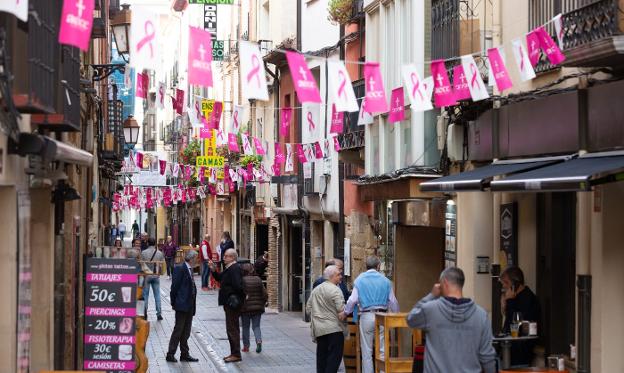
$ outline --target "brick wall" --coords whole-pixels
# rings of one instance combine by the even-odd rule
[[[279,291],[280,293],[279,284],[280,273],[279,250],[279,243],[281,235],[279,216],[272,216],[269,221],[269,243],[268,247],[269,257],[269,262],[267,270],[267,281],[268,303],[268,308],[274,310],[281,310],[281,305],[279,299]]]

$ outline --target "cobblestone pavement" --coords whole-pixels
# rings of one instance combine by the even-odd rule
[[[231,364],[223,364],[222,357],[229,355],[229,346],[226,334],[223,308],[217,306],[217,291],[204,292],[200,290],[197,299],[197,312],[193,322],[193,330],[189,343],[191,355],[199,359],[199,363],[168,363],[165,359],[170,335],[174,325],[174,312],[170,305],[169,296],[170,281],[165,275],[161,279],[162,311],[163,321],[156,321],[154,301],[151,295],[148,316],[151,326],[146,351],[149,361],[149,373],[198,372],[275,372],[315,372],[315,344],[311,341],[309,324],[302,321],[300,313],[263,314],[261,326],[263,341],[263,351],[259,355],[255,351],[252,332],[250,353],[243,353],[243,362]],[[199,278],[196,278],[198,289],[200,288]]]

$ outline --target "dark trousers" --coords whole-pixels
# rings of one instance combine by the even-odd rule
[[[336,332],[318,337],[316,338],[317,348],[316,355],[317,373],[336,373],[338,370],[342,361],[344,345],[344,336],[342,332]]]
[[[241,356],[240,347],[240,326],[239,322],[240,316],[240,311],[224,306],[227,336],[230,344],[231,355],[239,357]]]
[[[175,316],[175,325],[170,339],[168,351],[168,355],[175,355],[179,343],[181,352],[181,356],[189,356],[189,351],[188,340],[190,336],[192,326],[193,312],[186,312],[176,311]]]
[[[203,261],[202,264],[202,271],[201,276],[202,288],[207,288],[209,283],[210,273],[210,269],[208,263],[208,261]]]
[[[167,270],[167,274],[168,276],[172,276],[175,262],[174,257],[170,257],[172,258],[165,258]]]

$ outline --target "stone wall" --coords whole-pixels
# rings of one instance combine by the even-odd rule
[[[351,254],[351,274],[350,278],[351,282],[362,272],[365,271],[365,260],[367,256],[376,254],[377,244],[369,216],[353,209],[350,214],[345,219],[345,237],[350,238]]]
[[[269,245],[268,249],[269,255],[269,262],[267,270],[267,281],[268,303],[268,308],[271,310],[276,311],[281,309],[281,304],[279,300],[279,295],[280,291],[279,286],[280,271],[279,252],[279,243],[281,238],[280,221],[279,216],[274,215],[269,220]]]

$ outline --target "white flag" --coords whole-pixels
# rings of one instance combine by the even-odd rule
[[[555,27],[556,36],[558,41],[559,48],[563,50],[564,46],[563,45],[563,31],[564,33],[562,14],[559,14],[553,18],[553,22]]]
[[[292,172],[294,168],[293,155],[292,144],[288,143],[286,143],[286,160],[285,165],[284,172]]]
[[[219,195],[225,195],[225,186],[223,181],[221,181],[216,184],[216,194]]]
[[[244,154],[247,155],[252,155],[254,154],[247,134],[242,133],[241,136]]]
[[[165,107],[165,100],[166,92],[165,83],[163,82],[158,82],[158,88],[156,94],[156,106],[160,109],[164,109]]]
[[[316,161],[315,153],[313,144],[304,144],[304,153],[308,162],[312,162]]]
[[[202,185],[197,188],[197,192],[199,195],[201,200],[206,198],[205,191],[205,186]]]
[[[242,91],[244,99],[256,99],[266,101],[268,100],[268,93],[265,72],[262,57],[257,44],[247,41],[241,41],[239,44],[240,69],[241,73],[240,79],[242,86]]]
[[[204,128],[204,124],[202,119],[203,115],[201,109],[201,99],[198,95],[193,98],[191,106],[187,112],[189,119],[190,123],[191,121],[192,128]]]
[[[402,68],[403,77],[406,89],[407,89],[411,104],[411,109],[417,112],[430,110],[433,109],[431,99],[427,97],[427,93],[422,79],[421,78],[415,65],[411,64],[409,65],[404,65]]]
[[[216,145],[217,147],[226,146],[228,145],[228,140],[227,136],[225,132],[219,129],[218,131],[217,129]]]
[[[363,125],[371,124],[374,122],[374,118],[371,112],[366,111],[365,108],[364,100],[363,98],[360,108],[358,119],[358,125],[362,126]]]
[[[302,110],[303,120],[302,124],[303,128],[303,133],[309,135],[311,139],[315,140],[321,138],[322,126],[320,120],[320,104],[314,103],[303,103],[302,106]]]
[[[486,99],[490,96],[489,95],[487,89],[482,79],[480,72],[472,55],[465,55],[461,57],[462,64],[468,83],[468,85],[473,101],[478,101]]]
[[[536,75],[532,66],[529,59],[527,52],[521,39],[517,38],[512,40],[512,44],[513,54],[520,74],[521,80],[524,82],[533,79]]]
[[[238,134],[240,130],[241,124],[242,123],[243,123],[245,111],[244,110],[244,106],[240,105],[234,105],[232,113],[232,115],[229,132],[231,133]]]
[[[328,76],[330,84],[330,91],[332,95],[332,100],[336,106],[336,111],[341,112],[345,111],[352,112],[358,111],[358,107],[357,102],[350,78],[343,62],[339,60],[328,61]]]
[[[161,65],[160,56],[158,48],[159,43],[158,40],[159,15],[151,11],[152,7],[144,6],[133,6],[132,12],[131,33],[131,65],[135,67],[139,72],[143,69],[148,69],[157,70]]]
[[[424,90],[425,92],[425,97],[430,101],[431,101],[433,96],[434,86],[433,75],[423,79]]]
[[[11,13],[24,22],[27,22],[28,18],[28,0],[5,0],[0,2],[0,11]]]

